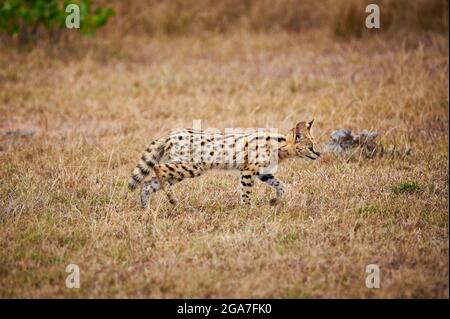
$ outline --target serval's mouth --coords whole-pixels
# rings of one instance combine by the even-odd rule
[[[313,160],[315,160],[320,156],[314,157],[308,155],[305,155],[308,159]]]

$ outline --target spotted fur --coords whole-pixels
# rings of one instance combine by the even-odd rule
[[[268,131],[258,131],[249,133],[243,132],[224,133],[189,129],[175,130],[166,136],[153,141],[147,148],[141,157],[129,180],[129,188],[133,190],[143,182],[141,193],[141,204],[143,208],[147,207],[151,194],[163,189],[171,203],[176,205],[177,201],[172,189],[173,185],[187,178],[192,178],[200,176],[207,170],[213,169],[240,170],[240,191],[241,203],[250,205],[250,195],[255,179],[259,179],[275,190],[277,196],[271,200],[271,204],[277,203],[284,193],[283,185],[273,174],[277,164],[282,160],[293,157],[306,158],[312,160],[317,159],[321,154],[314,149],[314,140],[310,132],[313,121],[309,122],[300,122],[285,134]]]

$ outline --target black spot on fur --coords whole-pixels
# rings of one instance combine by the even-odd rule
[[[146,164],[151,167],[154,167],[156,164],[156,162],[152,160],[148,160],[147,162],[146,160]]]
[[[261,181],[265,182],[274,177],[272,176],[274,175],[268,174],[264,174],[266,175],[260,175],[259,177]]]
[[[137,165],[137,166],[143,175],[147,175],[149,174],[149,170],[145,167],[144,167],[140,164]]]

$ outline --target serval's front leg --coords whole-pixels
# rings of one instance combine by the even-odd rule
[[[245,169],[247,170],[242,170],[240,176],[240,196],[241,204],[248,205],[252,204],[251,203],[250,198],[251,190],[254,184],[255,171],[253,170]]]
[[[276,191],[276,197],[271,199],[270,202],[271,205],[275,205],[277,204],[284,193],[284,188],[282,183],[275,177],[271,174],[258,174],[258,178],[263,182],[264,182]]]

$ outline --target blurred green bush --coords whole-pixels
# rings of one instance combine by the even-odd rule
[[[75,4],[79,5],[80,13],[80,31],[84,34],[93,34],[95,30],[105,25],[110,17],[114,14],[113,9],[98,7],[94,10],[90,0],[69,1],[47,0],[0,0],[0,33],[5,34],[9,37],[14,38],[18,38],[19,43],[25,43],[36,42],[40,36],[47,36],[53,39],[58,38],[62,30],[66,28],[65,24],[66,18],[69,14],[65,10],[66,6],[70,4]]]

